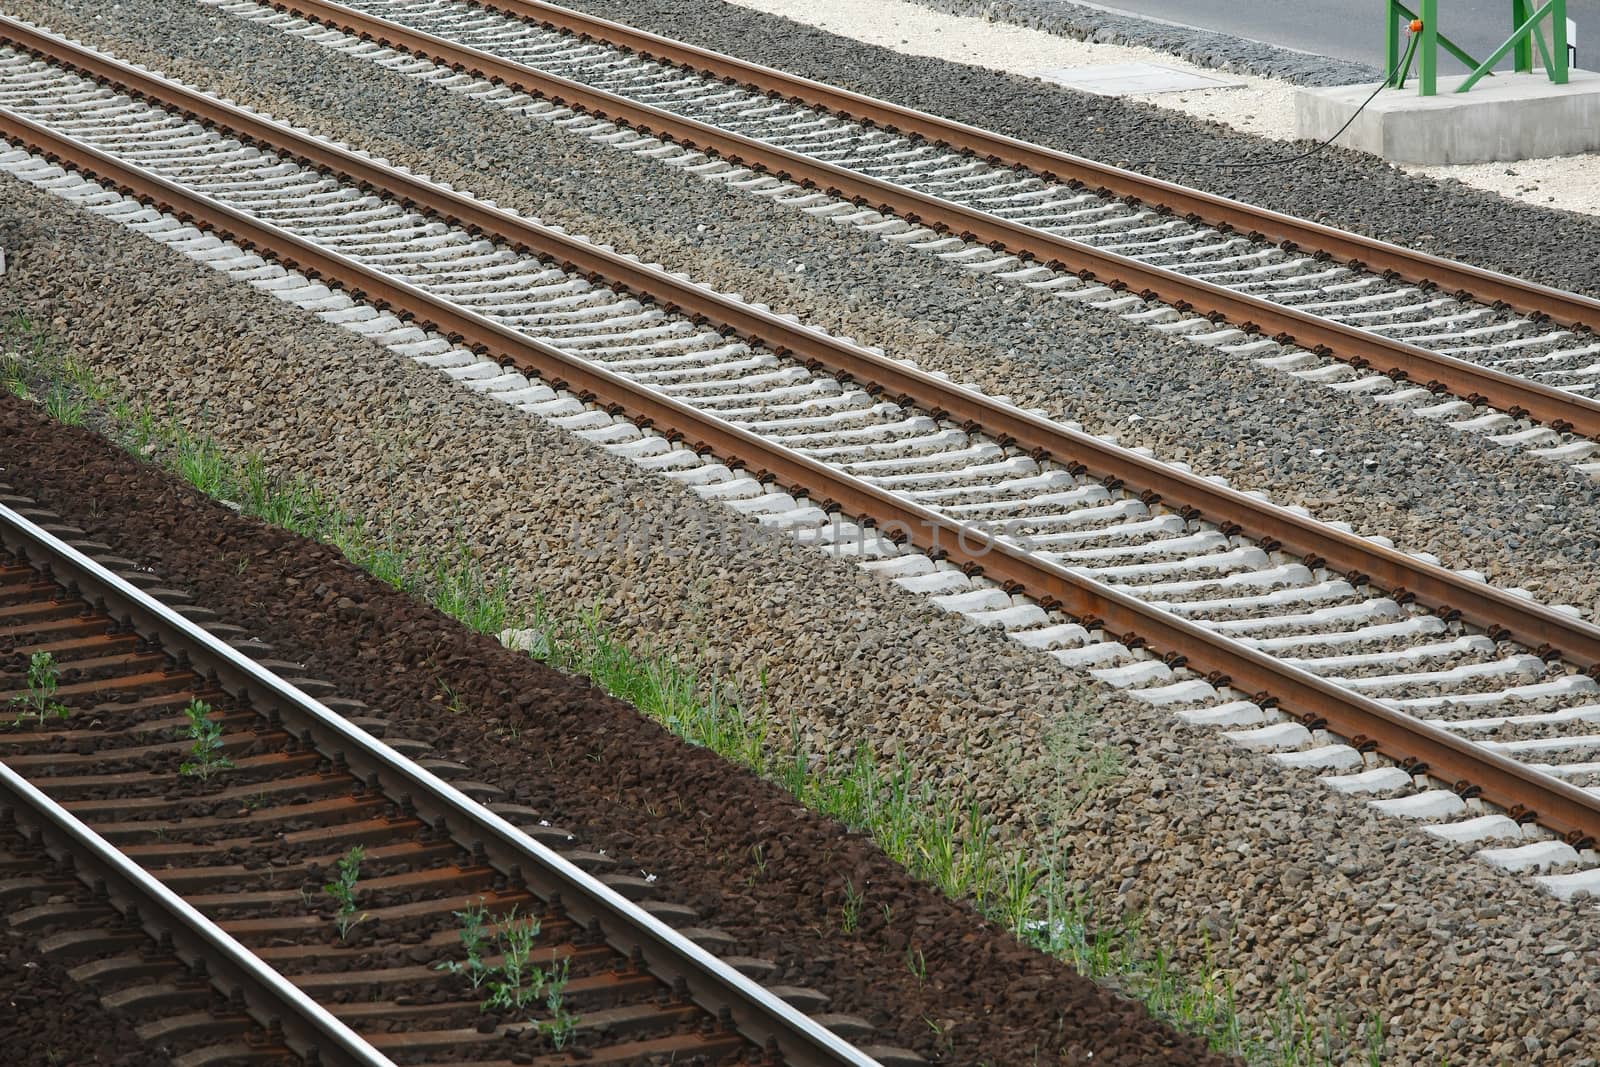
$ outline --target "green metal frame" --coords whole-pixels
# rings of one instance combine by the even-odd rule
[[[1415,53],[1420,96],[1437,95],[1437,49],[1441,46],[1471,71],[1455,92],[1466,92],[1485,76],[1493,76],[1492,67],[1508,53],[1512,53],[1515,72],[1532,73],[1533,51],[1536,46],[1548,76],[1554,84],[1567,84],[1569,75],[1566,27],[1566,0],[1548,0],[1530,13],[1530,0],[1511,0],[1513,34],[1481,63],[1438,30],[1438,0],[1417,0],[1419,10],[1414,11],[1400,0],[1387,0],[1386,43],[1388,85],[1403,88]],[[1401,40],[1411,20],[1420,20],[1423,27],[1402,57]],[[1538,29],[1540,21],[1551,20],[1551,43],[1548,47]]]

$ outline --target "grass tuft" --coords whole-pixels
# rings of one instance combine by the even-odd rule
[[[486,571],[462,536],[451,551],[429,557],[343,513],[311,485],[271,473],[261,456],[236,457],[184,427],[174,416],[132,407],[59,350],[21,315],[0,322],[0,388],[41,404],[60,421],[91,424],[131,452],[159,464],[206,494],[253,517],[333,546],[354,564],[391,586],[424,600],[482,634],[522,629],[531,655],[558,668],[582,674],[672,732],[780,785],[810,808],[870,835],[890,859],[1080,972],[1141,1000],[1154,1014],[1203,1037],[1215,1050],[1240,1056],[1253,1067],[1330,1067],[1363,1058],[1372,1067],[1383,1063],[1383,1020],[1375,1015],[1355,1026],[1312,1010],[1301,970],[1280,982],[1272,1014],[1249,1028],[1239,1014],[1232,977],[1209,962],[1197,975],[1181,972],[1162,948],[1146,943],[1138,915],[1101,914],[1071,875],[1069,854],[1055,845],[1031,853],[1007,845],[992,817],[959,789],[918,780],[903,754],[881,765],[864,747],[838,767],[808,754],[792,719],[784,736],[771,736],[772,714],[764,699],[749,709],[715,676],[704,677],[669,653],[631,647],[607,627],[599,609],[563,616],[539,598],[524,616],[511,608],[506,574]],[[1050,820],[1057,826],[1122,771],[1116,752],[1092,745],[1082,707],[1046,734],[1045,763],[1061,805]],[[914,975],[927,973],[920,950],[908,949],[907,965]],[[851,886],[844,921],[853,926],[860,910]],[[755,878],[765,874],[764,856],[757,850]]]

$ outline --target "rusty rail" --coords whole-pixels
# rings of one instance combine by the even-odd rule
[[[664,135],[684,145],[966,239],[1172,304],[1218,315],[1242,329],[1399,378],[1413,381],[1561,429],[1600,439],[1600,402],[1579,396],[1196,279],[779,148],[429,34],[326,0],[272,0],[271,7],[399,50],[429,57],[440,64],[564,105],[570,105],[644,133]]]
[[[943,143],[996,164],[1022,167],[1050,180],[1077,180],[1117,198],[1131,197],[1146,204],[1273,241],[1288,249],[1318,250],[1361,269],[1394,273],[1406,280],[1468,295],[1486,304],[1502,303],[1524,314],[1542,314],[1565,326],[1600,329],[1600,300],[1414,250],[1145,175],[850,91],[540,0],[470,0],[480,7],[540,24],[548,28],[591,37],[645,58],[677,64],[766,93],[774,93],[861,122]]]
[[[195,92],[0,14],[0,39],[231,133],[243,141],[284,154],[518,249],[549,257],[564,269],[688,314],[701,315],[743,339],[861,382],[867,389],[937,413],[1043,459],[1050,458],[1111,483],[1138,488],[1149,502],[1165,502],[1272,547],[1277,547],[1444,612],[1456,612],[1469,623],[1538,649],[1556,652],[1586,670],[1600,669],[1600,627],[1351,534],[954,384],[634,260],[300,132],[287,125]]]
[[[910,502],[640,384],[534,340],[489,319],[381,273],[9,112],[0,111],[0,135],[159,207],[200,228],[216,231],[246,249],[261,249],[304,275],[346,288],[356,298],[411,318],[457,342],[666,432],[863,521],[896,530],[918,547],[937,550],[969,571],[1025,591],[1044,604],[1116,633],[1140,636],[1175,665],[1186,665],[1269,704],[1281,704],[1304,722],[1346,735],[1359,747],[1376,749],[1418,773],[1423,771],[1482,795],[1579,843],[1600,839],[1600,799],[1568,784],[1131,597],[1094,580]],[[1582,635],[1592,648],[1600,630],[1567,619],[1567,636]],[[1552,626],[1566,617],[1538,608]]]

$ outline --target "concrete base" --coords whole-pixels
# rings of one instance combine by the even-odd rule
[[[1600,150],[1600,73],[1572,70],[1567,85],[1552,85],[1542,71],[1531,74],[1501,73],[1482,79],[1466,94],[1453,92],[1466,76],[1438,79],[1438,96],[1420,97],[1413,78],[1404,90],[1384,89],[1334,143],[1362,150],[1397,163],[1444,164],[1508,161],[1566,155]],[[1298,89],[1295,98],[1298,136],[1322,142],[1340,128],[1372,90],[1370,85]]]

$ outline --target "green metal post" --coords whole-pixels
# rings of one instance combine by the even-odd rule
[[[1512,37],[1490,54],[1455,90],[1459,93],[1466,92],[1483,77],[1491,75],[1493,66],[1520,43],[1529,47],[1528,37],[1538,32],[1537,23],[1547,17],[1559,20],[1559,39],[1565,42],[1565,0],[1548,0],[1523,23],[1519,25]],[[1564,50],[1559,60],[1560,66],[1559,79],[1556,56],[1547,57],[1547,72],[1553,82],[1562,83],[1566,78],[1566,60]],[[1542,37],[1536,43],[1542,54],[1545,48]]]
[[[1569,75],[1568,56],[1567,22],[1565,14],[1565,5],[1564,1],[1553,8],[1551,14],[1552,32],[1551,36],[1553,57],[1548,69],[1550,80],[1556,84],[1567,84]]]
[[[1420,0],[1420,17],[1423,23],[1422,36],[1419,45],[1419,90],[1421,96],[1432,96],[1437,94],[1437,43],[1438,35],[1437,16],[1438,0]]]
[[[1403,17],[1396,0],[1387,0],[1386,35],[1386,44],[1387,62],[1384,69],[1389,72],[1389,83],[1391,87],[1398,83],[1399,73],[1397,69],[1400,58],[1400,46],[1399,41],[1401,21]]]
[[[1413,0],[1420,10],[1413,12],[1403,0],[1386,0],[1386,55],[1390,86],[1403,88],[1411,58],[1406,58],[1407,72],[1397,70],[1407,47],[1414,48],[1420,96],[1437,95],[1438,50],[1441,46],[1470,70],[1468,76],[1454,91],[1464,93],[1484,77],[1494,77],[1493,66],[1510,53],[1516,72],[1531,73],[1536,61],[1541,61],[1552,84],[1565,84],[1570,80],[1567,47],[1566,0],[1511,0],[1514,33],[1481,64],[1440,31],[1438,24],[1439,0]],[[1409,46],[1402,40],[1412,20],[1420,21],[1422,28]],[[1549,41],[1540,31],[1539,25],[1547,17],[1550,21]]]
[[[1524,73],[1532,73],[1532,54],[1528,37],[1519,37],[1513,51],[1514,71]],[[1528,21],[1530,14],[1528,0],[1512,0],[1512,24],[1514,30],[1522,26]]]

